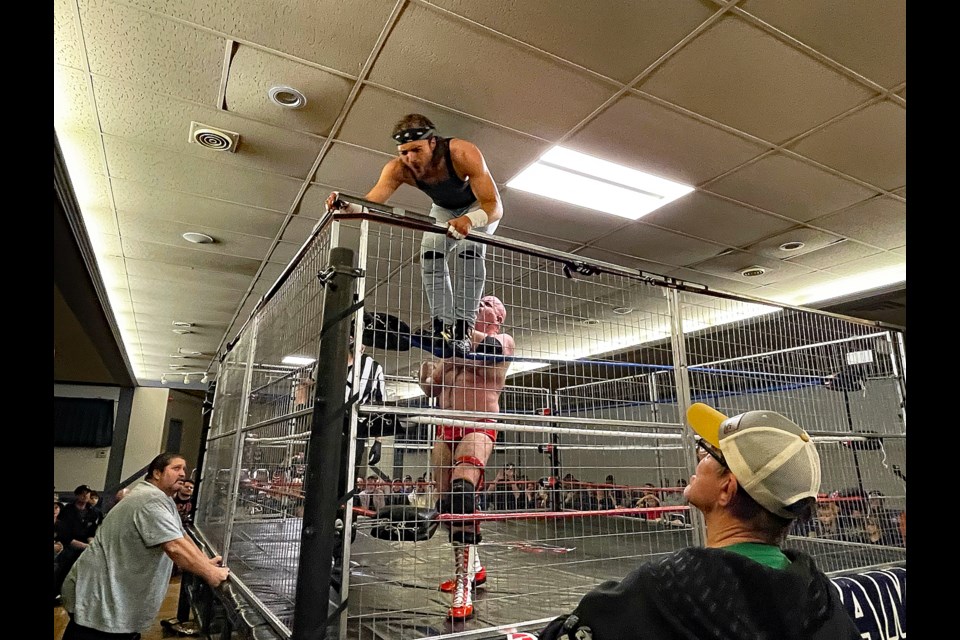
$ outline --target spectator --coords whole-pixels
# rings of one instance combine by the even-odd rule
[[[118,490],[115,496],[115,504],[120,502],[122,499],[128,495],[130,491],[128,487],[125,487],[119,490]]]
[[[181,483],[180,487],[173,497],[176,506],[182,522],[185,525],[192,523],[193,515],[193,498],[194,484],[192,480],[186,479]]]
[[[626,495],[623,489],[616,485],[615,477],[611,474],[607,474],[605,481],[605,484],[613,486],[607,486],[607,495],[614,505],[614,508],[619,508],[627,506],[628,503]]]
[[[529,480],[526,475],[521,475],[518,479],[517,486],[520,490],[520,494],[522,497],[522,504],[524,509],[528,510],[535,509],[537,505],[535,486],[535,483]]]
[[[903,542],[900,538],[899,533],[894,530],[883,528],[878,520],[868,515],[864,520],[863,533],[860,542],[867,544],[891,546],[903,546]]]
[[[515,465],[507,462],[506,466],[498,471],[493,481],[487,485],[487,503],[491,505],[494,509],[503,510],[516,510],[516,499],[512,492],[512,485],[515,480]]]
[[[665,491],[662,501],[662,504],[666,506],[674,506],[683,505],[685,501],[683,493],[688,481],[682,479],[678,479],[673,491]]]
[[[861,634],[841,603],[835,587],[807,553],[780,548],[792,520],[808,515],[820,485],[820,464],[816,449],[808,434],[786,417],[771,411],[752,411],[730,418],[696,402],[687,412],[688,420],[700,437],[696,444],[702,455],[685,493],[689,504],[702,512],[706,526],[706,548],[686,548],[644,563],[621,581],[607,581],[585,595],[571,614],[558,617],[539,634],[540,640],[587,638],[728,639],[764,638],[818,640],[858,640]]]
[[[58,536],[58,517],[62,507],[61,503],[55,500],[54,503],[54,567],[54,590],[53,594],[55,606],[60,604],[60,600],[58,578],[60,574],[59,569],[59,556],[64,547]]]
[[[135,638],[153,622],[167,593],[173,562],[201,578],[212,587],[218,587],[228,576],[228,569],[220,566],[221,557],[208,558],[185,533],[172,497],[186,477],[186,462],[181,455],[170,453],[159,454],[150,464],[146,477],[133,486],[129,495],[111,511],[110,518],[69,573],[63,585],[63,601],[71,618],[61,640],[78,640],[90,638]]]
[[[367,490],[366,483],[366,479],[361,476],[358,476],[355,481],[356,501],[356,505],[364,509],[370,509],[370,494]]]
[[[899,530],[899,511],[887,508],[886,501],[886,497],[880,490],[873,490],[868,493],[868,508],[867,515],[876,519],[883,534],[891,539],[900,539]]]
[[[93,539],[100,519],[97,513],[89,508],[90,488],[86,485],[79,485],[74,492],[74,502],[63,506],[58,517],[59,529],[59,540],[64,548],[59,557],[59,574],[56,580],[56,586],[58,593],[65,577],[75,562]]]
[[[616,505],[611,497],[612,491],[601,488],[595,491],[596,496],[595,505],[596,510],[602,510],[615,509]]]
[[[636,502],[634,507],[641,508],[654,508],[662,506],[659,498],[656,494],[654,485],[648,482],[643,485],[640,496]],[[657,512],[646,512],[639,514],[639,518],[654,522],[659,522],[662,516]]]

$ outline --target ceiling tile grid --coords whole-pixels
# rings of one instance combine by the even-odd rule
[[[208,315],[209,325],[197,339],[210,352],[230,340],[320,219],[330,190],[365,195],[396,149],[388,134],[399,116],[416,111],[434,119],[440,134],[477,143],[499,187],[505,210],[499,236],[740,293],[781,295],[866,272],[903,267],[906,260],[905,2],[866,3],[681,0],[520,3],[503,0],[294,0],[267,12],[260,0],[173,2],[169,0],[56,0],[54,4],[54,125],[94,249],[111,293],[112,315],[134,341],[124,346],[143,384],[158,384],[181,337],[170,331],[171,314]],[[692,185],[697,190],[635,222],[507,188],[506,183],[557,142],[578,151]],[[241,134],[237,153],[214,152],[189,141],[191,121]],[[266,92],[277,85],[290,85],[308,96],[305,108],[290,111],[271,103]],[[403,185],[389,204],[425,213],[431,202],[421,191]],[[406,264],[408,306],[419,310],[418,265]],[[181,237],[185,231],[206,232],[218,240],[211,246],[188,245]],[[752,264],[766,267],[764,275],[745,279],[737,271]],[[780,244],[803,241],[803,249],[785,253]],[[525,321],[536,324],[536,309],[523,309]]]

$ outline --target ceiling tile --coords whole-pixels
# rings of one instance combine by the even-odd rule
[[[905,244],[904,246],[895,248],[892,251],[898,254],[905,256],[907,255],[907,249]]]
[[[99,198],[100,183],[108,184],[105,173],[106,169],[103,148],[103,142],[100,136],[92,132],[88,133],[78,133],[74,132],[58,137],[65,162],[68,167],[83,167],[84,171],[74,170],[69,170],[74,189],[77,194],[81,207],[86,206],[85,199],[92,197]],[[95,195],[91,196],[91,190]]]
[[[746,0],[741,8],[859,74],[885,87],[892,87],[906,80],[906,0],[889,0],[879,3],[837,2],[830,0],[806,0],[802,3],[784,2],[780,0]]]
[[[811,272],[810,268],[784,261],[774,260],[763,256],[742,251],[735,250],[727,254],[710,258],[691,266],[699,271],[760,286],[772,284],[787,278]],[[746,277],[740,275],[740,271],[750,266],[760,266],[766,269],[766,273],[760,276]]]
[[[551,199],[507,187],[501,192],[504,214],[501,225],[507,224],[514,229],[539,234],[548,234],[553,237],[567,240],[580,244],[598,238],[623,226],[628,221],[624,218]]]
[[[634,94],[627,94],[597,116],[567,141],[563,146],[665,178],[696,186],[758,155],[767,148],[720,129],[666,108]]]
[[[242,293],[232,289],[221,288],[203,279],[197,278],[191,281],[170,280],[165,277],[166,273],[154,271],[154,277],[132,277],[128,278],[132,298],[137,305],[153,300],[174,299],[187,296],[197,300],[203,300],[205,305],[209,302],[216,302],[228,308],[236,308]],[[171,295],[163,292],[176,291]],[[173,337],[178,336],[170,331]],[[175,282],[175,287],[170,286]]]
[[[183,101],[105,79],[98,78],[94,84],[102,130],[104,134],[123,138],[134,144],[163,148],[167,150],[244,167],[302,179],[306,177],[323,143],[323,139],[237,117],[220,110]],[[191,122],[240,133],[240,141],[236,152],[220,152],[203,147],[190,139]]]
[[[528,232],[501,225],[497,230],[496,236],[512,239],[564,252],[569,252],[578,246],[579,243]]]
[[[118,212],[121,234],[124,240],[139,240],[186,250],[263,260],[273,239],[204,227],[194,223],[166,220],[135,215],[127,216],[123,210]],[[204,233],[214,238],[216,242],[208,244],[193,244],[183,239],[182,235],[187,232]]]
[[[112,210],[111,185],[110,180],[104,175],[98,173],[86,174],[83,180],[74,181],[73,186],[84,220],[84,224],[88,233],[102,233],[115,234],[119,233],[115,217]]]
[[[547,139],[556,139],[588,115],[616,91],[616,87],[541,54],[530,51],[422,5],[408,5],[377,60],[370,75],[372,81]],[[438,51],[458,51],[456,56],[437,56]],[[545,112],[552,114],[550,118],[542,117]]]
[[[90,93],[89,76],[86,72],[76,69],[60,65],[54,65],[54,126],[57,131],[73,133],[79,132],[93,137],[99,125],[96,110]]]
[[[109,137],[104,139],[111,176],[132,181],[154,188],[180,191],[262,208],[288,208],[294,199],[303,181],[292,178],[267,173],[157,148],[146,149],[122,139]],[[209,151],[214,157],[223,152]]]
[[[147,187],[125,180],[113,179],[114,197],[118,209],[128,218],[159,219],[178,222],[208,229],[207,233],[216,236],[220,230],[274,239],[286,217],[283,213],[239,205],[229,202],[200,197],[196,195]],[[313,221],[307,221],[311,226]]]
[[[215,106],[218,94],[227,39],[120,3],[98,0],[79,0],[89,66],[92,73],[117,79],[132,84],[140,84],[153,91]]]
[[[54,65],[64,65],[79,69],[87,69],[84,61],[83,42],[79,28],[77,6],[76,0],[54,0]]]
[[[199,280],[221,289],[229,289],[239,293],[246,291],[250,284],[250,276],[239,273],[199,269],[195,267],[175,264],[165,264],[162,270],[162,278],[168,282],[179,283],[189,283]],[[156,278],[158,275],[156,263],[127,257],[124,261],[126,271],[131,277],[144,278]]]
[[[695,191],[658,209],[643,217],[644,222],[691,235],[723,245],[734,247],[747,245],[791,227],[793,223],[728,201],[712,195]]]
[[[906,204],[891,198],[877,197],[836,213],[819,218],[810,223],[814,225],[853,239],[885,249],[890,249],[904,245],[906,241]]]
[[[842,237],[819,230],[801,226],[792,226],[788,230],[744,247],[747,251],[777,260],[786,259],[794,260],[803,255],[820,250],[833,243],[844,241]],[[780,249],[781,245],[788,242],[800,242],[804,245],[799,249],[787,251]]]
[[[713,10],[706,4],[695,0],[675,0],[666,4],[657,0],[638,0],[631,2],[606,2],[598,5],[577,0],[554,0],[548,3],[530,2],[475,2],[471,0],[433,0],[435,4],[512,37],[626,84],[710,16]]]
[[[771,142],[778,143],[793,137],[829,118],[844,112],[873,95],[870,91],[739,18],[726,16],[670,58],[637,88],[700,114]]]
[[[265,10],[262,0],[232,0],[228,2],[171,2],[167,0],[131,0],[136,4],[146,9],[175,17],[254,43],[351,74],[357,74],[370,53],[394,6],[395,2],[380,0],[355,0],[345,3],[340,0],[285,0],[279,10]]]
[[[672,266],[687,266],[713,256],[723,250],[725,246],[703,240],[682,235],[648,225],[641,220],[629,224],[595,243],[595,246],[627,255]]]
[[[856,276],[880,269],[885,269],[891,267],[906,266],[906,260],[905,256],[892,252],[882,252],[842,264],[835,265],[830,268],[830,272],[838,276],[844,277],[849,276]]]
[[[124,256],[138,260],[153,261],[159,266],[169,264],[232,273],[242,274],[252,278],[256,271],[261,261],[257,259],[229,255],[212,251],[201,251],[187,248],[183,248],[152,242],[131,239],[122,241]]]
[[[227,111],[291,130],[308,132],[321,136],[327,136],[344,106],[355,81],[311,66],[249,47],[240,46],[232,58],[225,91],[225,105]],[[288,86],[301,92],[306,99],[306,104],[298,109],[284,108],[271,101],[269,95],[270,89],[278,86]]]
[[[671,268],[663,274],[690,283],[703,285],[712,290],[743,294],[752,293],[761,286],[749,280],[727,278],[688,268]]]
[[[708,190],[761,208],[803,222],[850,205],[875,195],[875,192],[799,160],[779,154],[772,154],[708,185]]]
[[[550,147],[549,143],[475,120],[383,89],[367,85],[360,92],[342,126],[338,139],[392,155],[397,153],[396,143],[389,137],[394,125],[404,114],[419,113],[426,116],[435,124],[440,135],[459,138],[473,142],[481,151],[495,182],[504,183],[537,158]]]
[[[809,253],[789,258],[790,262],[817,269],[830,269],[834,266],[872,255],[879,251],[875,248],[852,241],[846,241],[823,247]]]
[[[581,248],[576,250],[576,255],[588,259],[609,263],[623,268],[641,270],[649,273],[662,274],[671,268],[671,265],[639,258],[635,256],[625,254],[606,250],[595,246]]]
[[[791,146],[794,151],[841,172],[884,189],[894,189],[906,183],[906,116],[905,109],[887,100],[868,107],[831,124]]]

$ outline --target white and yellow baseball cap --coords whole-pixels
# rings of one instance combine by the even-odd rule
[[[789,508],[805,498],[818,496],[821,479],[821,471],[819,457],[815,446],[807,432],[786,417],[776,412],[764,410],[750,411],[729,418],[718,411],[702,403],[695,403],[687,410],[687,420],[696,433],[705,441],[720,451],[724,462],[750,497],[766,509],[784,518],[792,519],[799,515]]]

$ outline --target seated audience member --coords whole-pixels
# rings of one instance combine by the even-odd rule
[[[683,494],[684,489],[687,485],[687,481],[683,479],[678,479],[673,491],[666,491],[663,495],[662,504],[665,506],[674,506],[683,505],[685,501]]]
[[[362,477],[357,477],[355,481],[355,505],[364,509],[370,509],[370,494],[366,489],[366,479]]]
[[[58,557],[63,550],[63,545],[58,538],[58,517],[62,507],[61,503],[55,500],[54,503],[54,587],[53,597],[55,606],[60,603],[58,579],[59,573],[59,564]]]
[[[859,640],[860,635],[835,586],[807,553],[781,547],[792,519],[807,517],[818,491],[821,473],[819,457],[809,434],[787,418],[772,411],[751,411],[729,418],[697,402],[688,410],[687,419],[699,436],[697,443],[699,463],[685,493],[689,504],[703,514],[706,533],[705,548],[689,547],[646,561],[620,581],[610,580],[589,591],[572,611],[556,618],[537,636],[542,640],[595,640],[637,638],[663,640],[745,640],[750,639]]]
[[[182,523],[185,525],[192,523],[193,515],[193,504],[192,497],[194,489],[194,484],[192,480],[186,479],[181,485],[179,489],[175,494],[173,499],[181,518]]]
[[[607,495],[615,506],[614,508],[619,508],[628,506],[628,500],[625,491],[618,486],[613,486],[611,487],[607,487]],[[605,479],[605,484],[610,485],[616,485],[615,477],[611,474],[608,474]]]
[[[888,508],[885,495],[880,490],[873,490],[868,493],[868,506],[867,515],[877,520],[880,528],[884,531],[884,535],[889,536],[893,539],[899,539],[899,510]]]
[[[493,508],[499,510],[507,510],[516,509],[515,499],[512,495],[512,484],[515,480],[515,465],[512,463],[507,463],[504,468],[499,470],[493,480],[487,486],[486,492],[487,496],[486,503]]]
[[[656,494],[654,485],[648,482],[644,484],[639,498],[636,502],[634,506],[638,508],[654,508],[662,506],[660,499]],[[660,512],[645,512],[640,514],[640,518],[650,521],[659,522],[661,518]]]
[[[875,517],[867,516],[864,520],[863,530],[859,542],[867,544],[890,546],[904,546],[898,531],[883,528],[880,522]]]
[[[606,510],[615,509],[616,505],[611,496],[611,490],[600,488],[595,491],[595,499],[594,503],[596,510]]]
[[[536,484],[528,479],[525,475],[521,475],[518,479],[517,486],[520,493],[520,504],[524,510],[531,510],[537,508]]]

